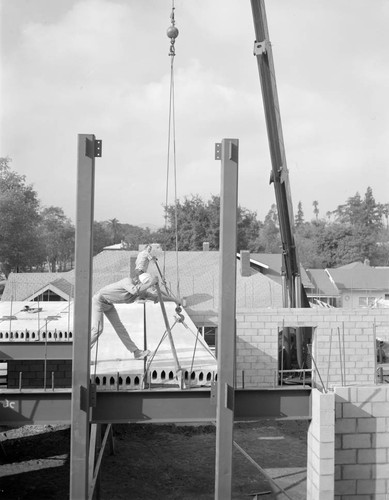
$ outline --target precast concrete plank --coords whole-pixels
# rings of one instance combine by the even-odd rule
[[[99,377],[99,383],[102,376],[113,377],[112,385],[119,385],[117,377],[121,378],[132,375],[141,378],[148,372],[152,382],[164,384],[176,383],[176,368],[173,350],[167,334],[160,305],[149,302],[144,303],[122,304],[115,306],[121,320],[132,339],[140,349],[150,349],[151,355],[146,362],[135,360],[132,355],[126,348],[107,319],[104,319],[104,330],[91,354],[92,365],[91,372],[94,377]],[[174,303],[166,303],[165,307],[171,330],[175,350],[177,355],[179,366],[188,378],[192,378],[191,385],[204,385],[213,381],[216,373],[217,363],[213,354],[201,336],[197,334],[197,328],[187,314],[183,310],[184,322],[179,322]],[[107,377],[106,384],[110,385]],[[134,384],[130,383],[131,389]]]
[[[128,333],[140,350],[147,349],[151,351],[151,356],[146,360],[135,360],[120,339],[108,319],[104,316],[104,329],[96,345],[91,352],[91,378],[99,384],[101,389],[131,389],[144,387],[144,382],[163,385],[176,383],[181,375],[192,386],[210,385],[215,379],[217,368],[216,359],[188,315],[183,311],[184,322],[179,321],[180,317],[175,312],[176,303],[166,302],[165,307],[180,371],[178,374],[173,351],[166,328],[160,305],[148,301],[131,304],[119,304],[115,306],[120,319]],[[9,357],[28,359],[28,343],[54,343],[71,342],[73,338],[74,304],[65,302],[19,302],[0,302],[0,342],[6,351],[7,346],[13,347],[12,355],[4,356]],[[15,348],[18,343],[23,343],[23,350],[18,357]],[[36,353],[31,352],[32,358],[36,358]],[[25,309],[26,304],[31,310]]]
[[[47,338],[47,340],[71,340],[73,328],[73,304],[63,301],[57,302],[0,302],[0,340],[11,340],[15,342],[34,341],[38,341]],[[25,306],[29,306],[29,310],[25,310]]]

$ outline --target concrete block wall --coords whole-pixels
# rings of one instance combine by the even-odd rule
[[[313,355],[324,385],[330,387],[349,385],[367,385],[375,383],[376,360],[375,362],[375,338],[378,331],[381,338],[386,331],[389,338],[389,311],[383,309],[355,310],[333,309],[280,309],[238,309],[237,314],[237,352],[236,375],[237,387],[241,387],[244,383],[244,387],[271,387],[275,385],[278,366],[278,331],[284,327],[313,327]],[[317,386],[321,386],[318,374],[314,373],[313,380]]]
[[[278,329],[280,318],[276,310],[255,311],[249,309],[237,312],[237,334],[236,357],[236,381],[237,387],[258,387],[272,387],[276,385],[278,364]]]
[[[19,388],[20,382],[20,373],[22,372],[21,386],[25,389],[34,388],[44,388],[44,360],[7,360],[8,367],[7,382],[7,388]],[[72,386],[72,360],[56,360],[47,360],[46,369],[46,388],[52,388],[52,373],[54,373],[54,388],[67,388]]]
[[[335,388],[335,500],[388,500],[389,496],[389,386],[385,385],[363,387],[349,387]]]
[[[312,418],[308,431],[307,442],[307,500],[334,500],[334,489],[335,469],[334,465],[335,449],[334,445],[335,439],[335,398],[334,393],[329,393],[325,394],[314,388],[311,395],[312,407],[311,406]]]

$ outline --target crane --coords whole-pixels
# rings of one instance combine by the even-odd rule
[[[306,294],[301,282],[300,266],[295,238],[295,232],[291,192],[281,122],[280,108],[278,98],[272,49],[270,41],[264,0],[251,0],[252,11],[256,40],[254,44],[254,53],[256,57],[260,79],[272,168],[269,182],[274,184],[275,195],[278,214],[282,247],[283,306],[292,308],[310,307]],[[296,347],[298,364],[302,368],[302,332],[299,327],[296,331]]]

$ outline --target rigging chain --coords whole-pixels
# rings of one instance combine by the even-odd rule
[[[169,55],[171,59],[170,70],[170,88],[169,109],[168,132],[167,161],[166,195],[165,204],[165,235],[167,231],[168,211],[169,183],[170,155],[170,150],[172,145],[174,184],[175,223],[175,240],[176,262],[177,288],[177,297],[180,298],[180,284],[179,275],[178,252],[178,219],[177,208],[178,204],[177,193],[177,180],[176,157],[175,123],[175,111],[174,88],[174,69],[175,47],[175,41],[179,33],[179,32],[175,25],[174,8],[174,0],[172,0],[172,9],[170,17],[171,21],[171,25],[167,30],[167,35],[170,39],[170,46]],[[164,252],[164,267],[163,274],[165,277],[166,259],[166,246]]]

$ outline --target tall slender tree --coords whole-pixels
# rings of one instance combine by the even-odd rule
[[[26,184],[25,176],[18,174],[11,169],[10,165],[11,159],[7,158],[0,158],[0,260],[3,271],[7,276],[12,271],[18,272],[27,270],[34,266],[38,266],[44,261],[44,250],[39,237],[38,227],[40,222],[39,205],[37,194],[31,185]]]
[[[298,203],[296,216],[295,217],[295,224],[296,228],[302,226],[304,223],[304,215],[302,207],[302,203],[300,200]]]
[[[318,209],[319,204],[317,200],[316,200],[314,201],[313,202],[313,207],[314,207],[313,211],[315,216],[315,220],[318,221],[319,211],[319,207]]]

